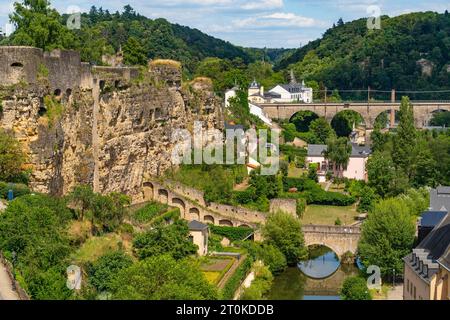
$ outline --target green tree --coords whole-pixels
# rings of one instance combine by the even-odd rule
[[[312,122],[309,128],[310,128],[311,133],[316,137],[316,143],[319,144],[325,144],[327,140],[328,139],[333,136],[334,136],[334,132],[330,125],[328,123],[325,118],[321,117],[313,121]]]
[[[397,274],[402,274],[403,270],[403,263],[402,258],[409,253],[413,245],[415,237],[415,224],[413,216],[410,210],[406,204],[398,199],[390,198],[377,203],[365,222],[362,227],[362,233],[358,248],[359,253],[362,261],[365,266],[376,265],[380,267],[382,276],[387,277],[391,276],[394,269]]]
[[[372,300],[372,298],[368,288],[366,279],[359,277],[350,277],[345,279],[341,291],[341,298],[344,300]]]
[[[304,260],[307,256],[307,250],[304,244],[304,240],[300,220],[287,213],[279,212],[277,213],[269,214],[265,225],[263,228],[263,235],[267,243],[276,247],[285,255],[288,265],[296,265],[299,261]]]
[[[88,271],[89,277],[88,279],[90,284],[92,284],[99,292],[106,291],[110,290],[114,279],[120,271],[129,267],[133,264],[131,257],[126,254],[120,251],[108,253],[102,256],[95,261]]]
[[[294,124],[295,124],[296,130],[299,132],[308,132],[310,126],[313,121],[319,118],[318,115],[310,111],[301,111],[297,113],[291,118],[290,122]]]
[[[441,126],[450,127],[450,114],[450,113],[449,111],[435,113],[434,112],[433,117],[430,122],[430,125],[435,126]]]
[[[412,167],[416,157],[415,148],[417,140],[417,132],[415,127],[413,109],[408,97],[402,97],[399,115],[400,119],[396,134],[393,139],[393,148],[392,158],[396,166],[404,171],[408,178],[411,178],[413,174]]]
[[[382,197],[391,196],[395,196],[407,190],[409,186],[409,180],[401,170],[396,169],[391,157],[388,153],[384,153],[377,151],[370,157],[367,164],[367,168],[369,181],[369,185],[375,189],[377,194]]]
[[[178,220],[173,224],[168,226],[160,225],[156,226],[154,229],[138,235],[133,241],[133,247],[137,255],[141,260],[146,258],[163,254],[168,254],[178,260],[190,255],[194,255],[198,250],[197,246],[193,244],[189,238],[190,235],[187,222],[183,220]]]
[[[21,45],[34,46],[49,51],[56,48],[73,48],[78,44],[72,32],[62,25],[59,13],[54,9],[50,8],[50,2],[46,0],[23,0],[23,2],[14,2],[14,11],[10,16],[11,22],[15,25],[16,29],[10,37],[9,41],[15,45]]]
[[[130,267],[119,272],[111,286],[113,299],[122,300],[208,300],[217,299],[218,295],[216,289],[208,283],[196,264],[192,261],[186,259],[180,260],[176,260],[169,255],[160,255],[146,259],[135,264]]]
[[[15,182],[23,172],[22,168],[26,160],[26,157],[19,142],[12,136],[6,133],[0,129],[0,180],[8,182]]]
[[[257,247],[257,251],[256,256],[257,258],[262,260],[264,263],[270,270],[274,275],[279,274],[285,270],[287,266],[287,262],[286,258],[282,252],[275,246],[263,243],[262,245]]]
[[[134,37],[129,37],[126,43],[123,47],[124,59],[125,64],[130,65],[146,65],[148,61],[145,48],[143,47],[139,41],[139,40]]]
[[[13,251],[17,256],[16,273],[21,276],[21,283],[32,299],[67,299],[73,294],[66,286],[66,269],[70,264],[69,257],[72,251],[66,229],[71,217],[71,213],[63,200],[43,195],[36,194],[28,195],[17,198],[9,204],[7,208],[0,216],[0,249],[10,260]]]
[[[327,140],[327,149],[325,153],[325,158],[331,162],[333,166],[333,173],[335,177],[343,177],[344,168],[348,165],[352,150],[352,146],[349,143],[347,139],[343,137],[341,138],[337,138],[333,136]]]

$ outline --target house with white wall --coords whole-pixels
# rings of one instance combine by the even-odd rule
[[[367,162],[371,153],[371,149],[369,147],[352,144],[352,150],[348,165],[344,168],[343,177],[350,179],[361,180],[367,181]],[[327,145],[315,145],[311,144],[308,145],[307,164],[311,164],[318,163],[318,170],[319,182],[325,182],[327,172],[332,171],[334,166],[325,157],[325,153],[327,150]]]

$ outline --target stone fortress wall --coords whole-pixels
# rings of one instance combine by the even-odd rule
[[[30,186],[34,191],[59,195],[68,194],[77,184],[91,185],[95,191],[100,193],[121,192],[130,195],[134,201],[141,201],[144,175],[159,176],[172,166],[171,159],[172,151],[176,144],[171,138],[174,130],[181,129],[192,130],[194,121],[201,121],[206,129],[223,127],[221,102],[214,94],[212,85],[204,84],[199,85],[196,79],[182,87],[182,67],[178,62],[167,60],[150,61],[147,68],[95,66],[81,61],[79,52],[67,50],[55,50],[49,53],[30,47],[0,47],[0,128],[13,134],[22,144],[28,159],[27,168],[31,169]]]
[[[78,87],[86,89],[92,89],[96,82],[105,81],[102,77],[119,81],[122,79],[128,81],[138,76],[138,68],[132,67],[114,67],[94,66],[82,61],[79,52],[71,50],[64,50],[56,49],[50,52],[45,52],[41,49],[32,47],[8,46],[0,46],[0,85],[13,85],[21,82],[25,82],[31,84],[37,83],[42,72],[48,72],[47,76],[49,80],[50,88],[55,95],[70,95],[73,90]]]

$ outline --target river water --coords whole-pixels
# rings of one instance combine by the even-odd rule
[[[358,268],[354,265],[346,265],[340,264],[339,259],[335,253],[329,248],[322,246],[310,247],[309,256],[309,260],[301,263],[296,267],[291,267],[287,269],[281,274],[275,277],[272,287],[267,296],[269,300],[339,300],[339,292],[344,280],[348,277],[358,274]]]

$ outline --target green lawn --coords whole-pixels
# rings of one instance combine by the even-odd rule
[[[313,205],[309,205],[306,210],[302,219],[302,224],[315,224],[330,225],[334,225],[337,218],[339,218],[343,225],[349,225],[355,222],[355,218],[360,214],[356,210],[356,206],[341,207],[335,206]]]

